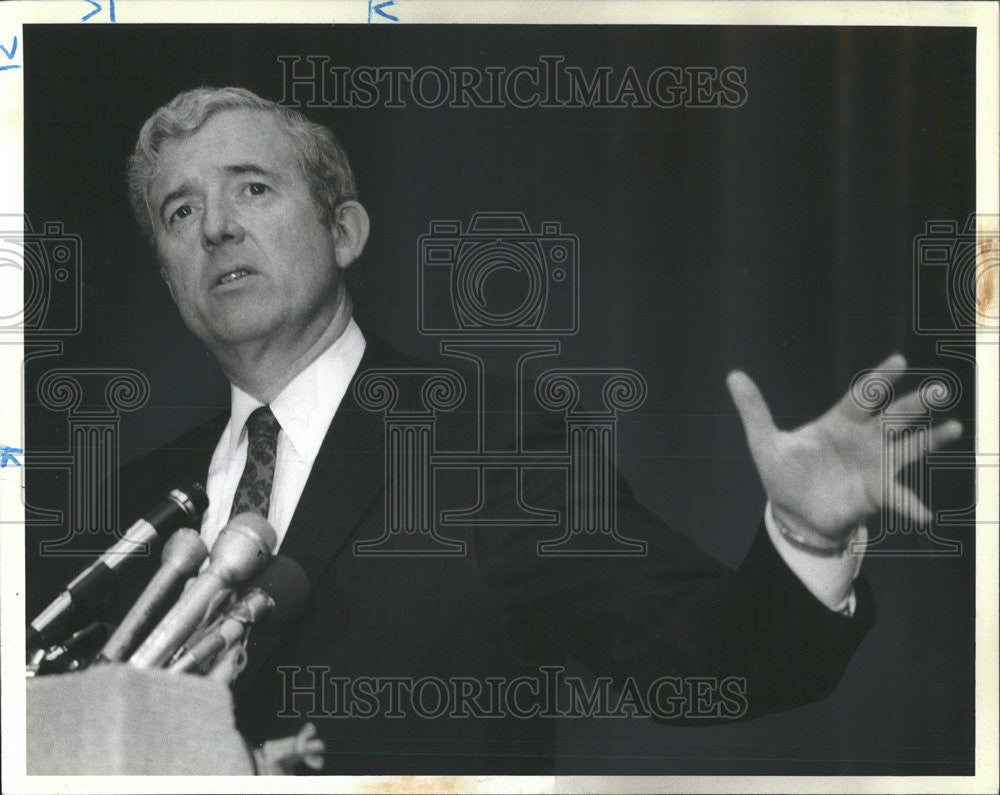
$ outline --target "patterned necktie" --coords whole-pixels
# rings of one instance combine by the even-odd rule
[[[267,518],[275,468],[277,439],[280,425],[268,406],[261,406],[250,414],[246,423],[248,438],[247,461],[234,497],[230,518],[244,512],[253,512]]]

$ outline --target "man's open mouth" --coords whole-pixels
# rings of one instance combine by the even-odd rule
[[[251,271],[240,268],[227,273],[221,276],[218,281],[219,286],[227,284],[251,274]]]

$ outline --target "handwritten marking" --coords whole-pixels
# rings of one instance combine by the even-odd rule
[[[386,7],[395,5],[394,0],[386,0],[378,4],[374,4],[374,0],[368,0],[368,22],[371,23],[372,17],[372,11],[381,16],[394,22],[398,21],[398,17],[394,16],[383,10]]]
[[[102,10],[102,5],[94,0],[83,0],[93,6],[93,10],[80,19],[81,22],[86,21],[98,13]],[[116,22],[114,0],[109,0],[108,7],[109,20],[113,23]]]
[[[18,44],[17,37],[16,34],[13,38],[13,42],[9,50],[2,44],[0,44],[0,50],[5,55],[8,60],[13,60],[14,57],[17,51],[17,46]],[[21,68],[21,64],[5,64],[0,66],[0,71],[4,70]]]
[[[102,9],[101,5],[93,0],[84,0],[87,2],[92,6],[93,6],[94,10],[90,11],[86,16],[82,17],[80,21],[86,21],[93,16],[101,11]]]
[[[14,454],[23,454],[23,449],[8,446],[0,444],[0,468],[6,468],[9,462],[16,466],[20,467],[21,463],[14,456]]]

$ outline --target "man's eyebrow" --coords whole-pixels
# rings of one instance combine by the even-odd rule
[[[281,177],[279,173],[254,163],[239,163],[223,167],[227,173],[237,176],[247,174],[258,175],[276,182],[281,182]],[[185,182],[177,188],[169,192],[161,202],[159,210],[161,219],[169,203],[192,191],[194,186],[189,182]]]
[[[241,163],[226,166],[224,170],[229,174],[238,175],[250,174],[257,175],[276,181],[280,181],[280,175],[276,172],[254,163]]]

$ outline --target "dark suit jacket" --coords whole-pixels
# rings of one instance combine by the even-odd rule
[[[433,677],[446,682],[526,675],[540,681],[540,666],[561,665],[571,655],[598,675],[611,677],[620,689],[630,679],[641,691],[661,677],[743,677],[747,718],[824,698],[832,690],[873,618],[872,601],[863,577],[856,584],[858,607],[853,619],[832,613],[816,600],[781,561],[761,527],[742,565],[734,572],[709,557],[635,501],[625,482],[619,483],[619,526],[627,537],[646,540],[649,554],[639,557],[550,557],[537,554],[537,542],[561,534],[513,525],[479,527],[452,534],[467,543],[465,555],[446,557],[372,557],[355,555],[354,542],[381,538],[384,527],[384,424],[381,415],[362,409],[349,389],[326,436],[280,551],[302,563],[313,587],[303,618],[277,637],[255,630],[248,667],[235,686],[238,726],[251,741],[293,734],[309,718],[327,741],[325,773],[526,773],[552,770],[554,725],[548,717],[429,717],[441,692],[435,686],[423,689],[424,712],[389,718],[391,685],[386,685],[374,717],[346,717],[345,682],[365,677]],[[187,480],[206,478],[210,458],[227,419],[224,415],[122,470],[122,497],[142,496],[123,506],[122,518],[140,515],[159,495]],[[555,472],[526,474],[523,495],[531,505],[558,507],[565,499],[565,483]],[[476,501],[469,481],[460,476],[438,483],[438,507],[467,507]],[[414,366],[371,336],[359,373],[375,367]],[[485,488],[486,501],[501,507],[512,502],[516,477],[498,470]],[[545,430],[533,436],[539,447],[563,445],[539,412],[532,415]],[[458,437],[473,424],[474,412],[457,410],[450,421]],[[371,702],[350,702],[364,712]]]

